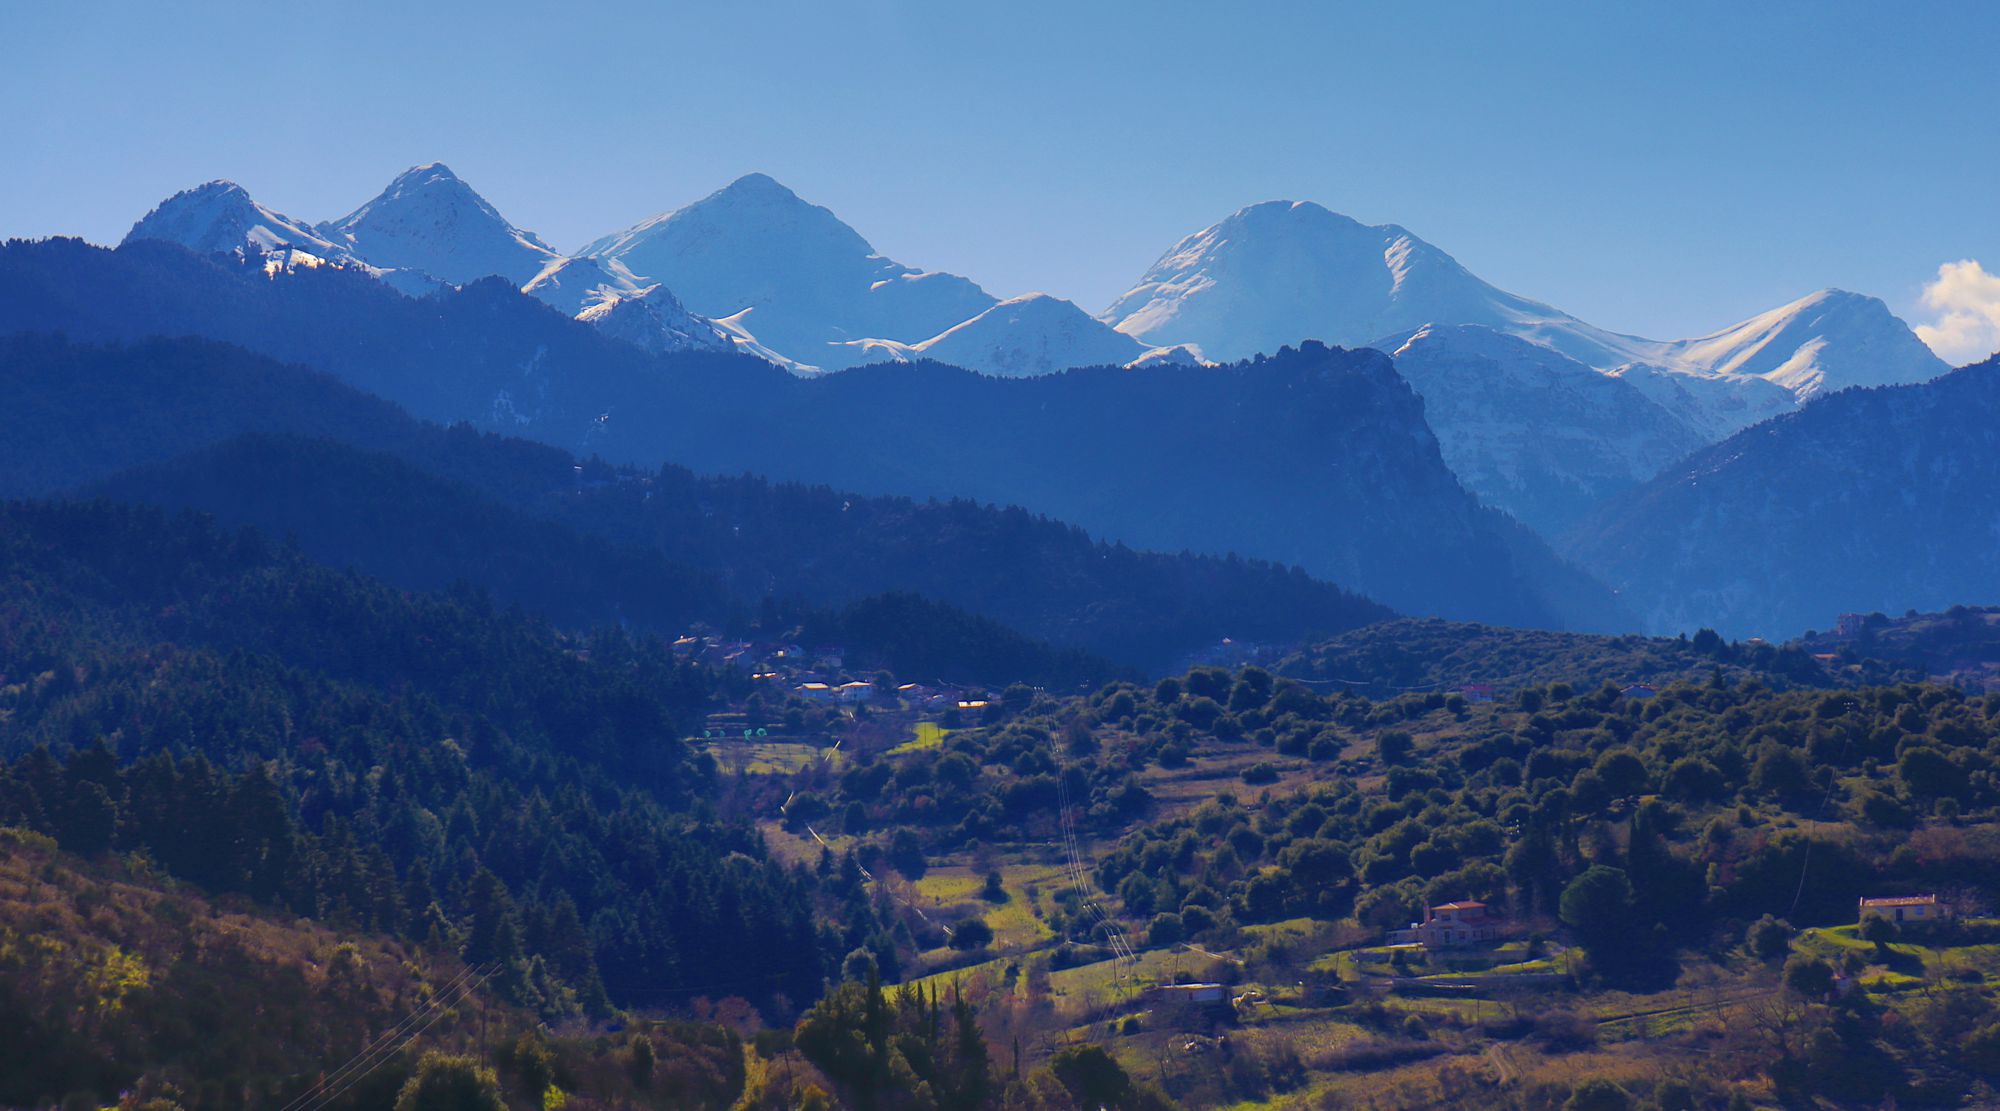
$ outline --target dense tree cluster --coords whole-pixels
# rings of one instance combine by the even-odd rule
[[[1001,719],[950,735],[938,751],[852,764],[840,777],[808,776],[813,806],[851,833],[898,828],[882,852],[950,849],[983,839],[1053,830],[1064,797],[1085,827],[1113,832],[1152,812],[1142,771],[1200,760],[1218,743],[1255,743],[1272,754],[1243,778],[1277,781],[1281,765],[1311,775],[1252,800],[1223,793],[1183,817],[1143,826],[1097,863],[1097,884],[1118,895],[1130,924],[1158,938],[1228,942],[1236,926],[1293,917],[1356,918],[1381,929],[1413,921],[1427,903],[1473,897],[1507,908],[1516,918],[1570,926],[1606,975],[1643,981],[1669,975],[1674,950],[1768,912],[1807,922],[1843,921],[1866,892],[1975,886],[2000,881],[2000,701],[1918,683],[1854,689],[1771,688],[1753,674],[1668,685],[1652,698],[1559,683],[1525,687],[1489,705],[1434,691],[1377,701],[1339,691],[1327,695],[1253,668],[1235,674],[1206,668],[1147,687],[1115,683],[1086,698],[1055,699],[1023,690],[995,708]]]
[[[1155,1090],[1134,1080],[1110,1053],[1097,1044],[1070,1045],[1054,1053],[1043,1067],[1024,1069],[1017,1043],[1004,1069],[995,1059],[970,1005],[955,991],[946,1003],[934,992],[909,985],[886,991],[870,971],[865,980],[849,979],[827,995],[798,1024],[790,1039],[798,1051],[829,1082],[831,1093],[806,1078],[794,1077],[780,1089],[766,1089],[759,1106],[810,1107],[832,1095],[856,1111],[886,1111],[906,1108],[921,1111],[1065,1111],[1102,1108],[1111,1111],[1163,1111],[1169,1104]]]
[[[1728,642],[1710,630],[1677,637],[1613,636],[1460,623],[1431,618],[1378,622],[1302,648],[1274,664],[1273,671],[1292,678],[1339,686],[1350,692],[1388,699],[1405,690],[1450,691],[1462,686],[1483,686],[1508,691],[1559,682],[1586,687],[1612,680],[1621,684],[1704,680],[1719,672],[1730,683],[1752,676],[1774,687],[1853,685],[1852,678],[1837,679],[1810,656],[1821,647]],[[1877,666],[1867,674],[1875,682],[1914,678],[1916,673]]]
[[[142,852],[172,873],[219,892],[237,892],[328,921],[458,948],[471,963],[496,966],[506,996],[554,1013],[708,990],[782,1004],[810,1002],[835,961],[873,929],[868,901],[827,896],[817,875],[770,860],[755,830],[718,821],[705,807],[711,764],[682,745],[677,722],[700,709],[712,680],[658,645],[609,633],[579,641],[468,596],[412,596],[272,550],[255,534],[227,534],[198,519],[100,505],[7,507],[0,533],[0,750],[13,756],[0,775],[0,822],[47,833],[72,852]]]
[[[947,1009],[935,995],[910,985],[886,994],[878,979],[844,982],[800,1021],[793,1038],[798,1049],[837,1085],[857,1111],[909,1105],[945,1111],[979,1111],[994,1094],[995,1082],[987,1046],[968,1003],[954,996]]]
[[[1333,730],[1375,748],[1374,758],[1348,761],[1307,789],[1243,806],[1226,796],[1205,804],[1191,816],[1145,829],[1100,863],[1099,878],[1137,916],[1182,917],[1176,927],[1193,933],[1296,915],[1356,916],[1384,928],[1411,920],[1426,902],[1475,897],[1511,907],[1519,917],[1560,917],[1607,970],[1636,972],[1721,923],[1774,911],[1819,923],[1848,918],[1858,895],[1874,891],[1991,884],[2000,874],[1991,823],[2000,813],[2000,702],[1915,684],[1857,690],[1774,692],[1758,683],[1674,685],[1651,698],[1625,697],[1614,685],[1580,693],[1564,685],[1523,689],[1504,707],[1474,709],[1437,696],[1406,696],[1376,705],[1350,696],[1319,700],[1323,720],[1234,698],[1232,735],[1271,735],[1273,748],[1299,750],[1301,735]],[[1410,727],[1443,735],[1426,746],[1420,765],[1404,757]],[[1946,819],[1912,838],[1904,831],[1931,816]],[[1359,780],[1378,773],[1383,790],[1363,790]]]

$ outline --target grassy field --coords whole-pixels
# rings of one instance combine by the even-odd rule
[[[891,749],[890,754],[895,755],[941,747],[944,739],[951,731],[932,721],[919,721],[913,724],[913,738]]]
[[[996,866],[1006,900],[996,903],[983,898],[986,873],[971,865],[954,865],[932,868],[915,885],[918,896],[928,907],[950,913],[983,918],[994,933],[993,951],[1000,953],[1015,953],[1035,948],[1053,939],[1043,917],[1055,892],[1064,881],[1062,869],[1053,865],[1014,863]]]
[[[753,775],[790,775],[820,760],[829,761],[837,768],[842,758],[837,752],[808,743],[791,741],[732,740],[707,742],[707,750],[725,773],[734,774],[739,771]]]
[[[1856,924],[1804,930],[1795,941],[1796,949],[1836,962],[1857,960],[1865,963],[1858,982],[1873,995],[1889,995],[1923,988],[1946,980],[1981,981],[2000,976],[2000,944],[1932,945],[1919,935],[1890,942],[1882,949],[1860,937]],[[1994,920],[1976,920],[1968,925],[1991,926]]]
[[[766,820],[756,823],[773,855],[778,859],[790,864],[816,864],[822,852],[822,844],[809,833],[792,833],[778,820]],[[838,853],[851,846],[853,838],[843,835],[822,832],[826,847]]]

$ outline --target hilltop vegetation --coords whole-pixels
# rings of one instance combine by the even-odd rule
[[[1637,935],[1650,936],[1654,920],[1681,929],[1779,909],[1815,922],[1840,919],[1865,889],[1992,882],[1984,841],[2000,811],[1990,740],[2000,733],[2000,706],[1945,687],[1911,686],[1776,692],[1756,682],[1672,684],[1652,698],[1625,698],[1616,687],[1529,686],[1501,703],[1478,705],[1452,694],[1407,695],[1381,702],[1344,694],[1324,696],[1252,668],[1238,676],[1208,668],[1149,688],[1117,683],[1085,699],[1030,702],[1004,725],[953,732],[940,748],[871,761],[858,756],[807,805],[829,815],[827,829],[921,831],[926,848],[942,853],[1052,819],[1063,789],[1089,829],[1110,832],[1160,812],[1159,784],[1177,770],[1254,754],[1271,778],[1243,769],[1244,785],[1145,830],[1096,868],[1104,889],[1119,893],[1135,929],[1155,915],[1200,906],[1204,928],[1307,916],[1391,926],[1454,894],[1511,904],[1522,918],[1555,917],[1560,890],[1594,863],[1659,870],[1632,879],[1671,919],[1643,920]],[[1937,836],[1923,857],[1907,853],[1909,830],[1938,822],[1975,833]],[[1295,878],[1283,862],[1304,854],[1320,869]],[[1796,868],[1809,837],[1824,868]]]
[[[1886,667],[1899,667],[1915,674],[1985,689],[2000,677],[2000,607],[1955,606],[1942,613],[1910,612],[1895,618],[1879,613],[1858,615],[1852,631],[1810,632],[1799,641],[1803,649],[1819,655],[1832,655],[1842,671],[1874,674]]]
[[[1704,680],[1719,675],[1731,683],[1752,677],[1774,686],[1829,686],[1837,683],[1801,646],[1726,642],[1711,631],[1677,637],[1610,636],[1455,623],[1431,619],[1407,619],[1371,624],[1289,654],[1272,665],[1277,674],[1332,689],[1384,698],[1403,691],[1452,693],[1463,687],[1483,687],[1508,695],[1523,687],[1562,682],[1575,686],[1646,684]],[[1875,682],[1922,676],[1878,667],[1870,674]]]
[[[454,955],[430,953],[306,922],[281,922],[217,905],[197,894],[169,889],[143,865],[87,867],[57,851],[53,842],[18,830],[0,832],[0,1025],[0,1099],[14,1106],[44,1106],[73,1093],[106,1097],[124,1088],[201,1107],[281,1104],[304,1089],[314,1073],[335,1068],[409,1013],[431,1020],[428,1033],[439,1046],[466,1045],[482,1019],[512,1025],[521,1016],[471,987]],[[392,1099],[399,1080],[394,1071],[356,1089],[346,1105]],[[239,1021],[260,1012],[263,1022]]]

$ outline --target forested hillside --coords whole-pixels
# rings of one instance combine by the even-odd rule
[[[155,341],[100,349],[28,336],[0,342],[0,397],[14,416],[0,454],[0,493],[35,494],[78,489],[177,508],[194,508],[296,540],[314,558],[422,590],[468,581],[570,626],[622,622],[661,633],[681,633],[693,622],[738,627],[769,598],[809,611],[830,612],[883,593],[918,593],[1037,637],[1150,671],[1225,638],[1278,643],[1337,632],[1388,615],[1384,608],[1295,570],[1255,561],[1136,552],[1020,510],[860,496],[748,477],[704,478],[676,466],[641,472],[619,469],[530,442],[423,423],[308,370],[273,364],[226,345],[197,341]],[[1054,663],[994,675],[970,655],[951,667],[994,681],[1050,678]]]
[[[718,1023],[649,1023],[618,1039],[552,1034],[532,1011],[500,1001],[493,968],[466,965],[449,948],[359,932],[346,922],[316,922],[234,896],[211,897],[162,873],[142,854],[84,858],[58,850],[49,838],[16,828],[0,832],[0,1099],[17,1106],[109,1104],[145,1109],[295,1107],[352,1111],[392,1106],[404,1093],[461,1086],[528,1106],[573,1097],[604,1107],[721,1111],[742,1096],[746,1081],[741,1037]]]
[[[503,997],[550,1014],[579,1013],[704,981],[715,968],[731,968],[750,998],[812,999],[830,962],[876,926],[868,908],[770,860],[756,834],[703,814],[713,766],[680,740],[716,681],[652,643],[606,633],[579,640],[470,596],[408,596],[196,520],[110,506],[12,505],[4,507],[0,719],[2,824],[27,825],[77,853],[143,852],[171,874],[215,892],[237,892],[350,928],[461,941],[468,962],[502,964]]]
[[[794,1021],[859,954],[893,977],[910,931],[850,853],[808,867],[773,856],[758,829],[721,810],[714,759],[683,741],[709,709],[743,698],[748,680],[678,661],[659,640],[566,632],[470,593],[408,594],[315,563],[251,530],[225,531],[203,517],[109,503],[0,503],[0,1029],[0,1100],[95,1105],[115,1091],[148,1108],[375,1108],[436,1086],[527,1105],[572,1098],[613,1108],[723,1108],[764,1091],[739,1033]],[[932,602],[887,595],[823,619],[859,638],[936,654],[938,639],[995,634]],[[951,1076],[977,1108],[1000,1089],[967,1009],[946,1052],[924,1009],[909,1003],[895,1017],[904,1053],[935,1046],[924,1075]],[[685,1013],[696,1007],[714,1023],[646,1023],[615,1041],[558,1032],[621,1027],[630,1011]],[[787,1098],[833,1080],[792,1054],[777,1090]],[[790,1053],[782,1039],[759,1047],[764,1058]]]

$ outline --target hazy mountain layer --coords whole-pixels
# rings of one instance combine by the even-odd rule
[[[1526,531],[1480,507],[1445,466],[1415,397],[1380,353],[1319,348],[1232,367],[1153,365],[1008,381],[917,363],[803,381],[758,360],[726,355],[651,356],[553,312],[497,280],[414,301],[349,272],[310,271],[278,280],[151,243],[114,252],[53,240],[0,249],[0,332],[61,327],[74,337],[126,340],[161,333],[205,334],[327,370],[437,421],[464,421],[647,467],[673,461],[712,472],[750,472],[880,494],[976,498],[1048,514],[1133,546],[1258,557],[1289,564],[1410,611],[1530,624],[1614,626],[1621,620],[1602,591],[1558,561]]]
[[[1706,443],[1707,438],[1625,379],[1604,375],[1547,347],[1479,326],[1423,327],[1393,348],[1397,369],[1424,398],[1426,420],[1437,435],[1445,460],[1466,486],[1488,504],[1506,510],[1544,535],[1553,535],[1575,523],[1602,499],[1637,485]]]
[[[1847,391],[1816,400],[1800,411],[1735,435],[1605,504],[1571,532],[1564,546],[1578,561],[1600,573],[1659,632],[1711,626],[1727,634],[1780,638],[1831,625],[1839,613],[1923,609],[2000,602],[2000,422],[2000,361],[1990,360],[1924,384]]]

